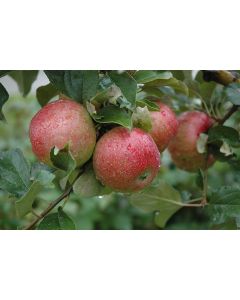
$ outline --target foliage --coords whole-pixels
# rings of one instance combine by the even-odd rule
[[[59,206],[39,220],[37,229],[154,229],[158,228],[175,229],[186,228],[205,229],[237,229],[240,225],[240,188],[238,184],[240,164],[239,116],[236,112],[240,103],[240,88],[238,79],[226,84],[219,78],[224,71],[206,83],[201,71],[196,74],[190,71],[92,71],[88,70],[44,71],[50,83],[38,87],[35,96],[31,90],[39,72],[34,71],[0,71],[0,158],[0,228],[5,229],[23,228],[33,221],[37,215],[42,213],[50,203],[67,189],[72,188],[70,195]],[[213,154],[217,162],[206,172],[200,170],[198,174],[193,174],[177,169],[172,162],[167,150],[161,155],[162,165],[158,175],[150,186],[140,192],[129,194],[114,192],[103,186],[96,178],[90,161],[82,168],[78,168],[67,146],[63,149],[53,148],[51,152],[52,168],[35,161],[27,135],[30,120],[40,108],[60,96],[71,98],[85,106],[94,121],[99,137],[114,126],[122,126],[128,128],[139,127],[146,131],[151,129],[150,111],[159,110],[155,102],[159,98],[174,109],[177,114],[193,109],[203,111],[209,114],[215,122],[209,131],[200,135],[197,145],[199,152]],[[17,82],[20,95],[11,95],[7,86],[3,86],[1,79],[7,75]],[[203,200],[207,200],[207,205]]]

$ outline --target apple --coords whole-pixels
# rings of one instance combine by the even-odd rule
[[[149,133],[151,133],[150,134],[154,140],[160,152],[163,152],[167,147],[171,139],[176,135],[178,126],[178,122],[177,118],[175,114],[171,109],[170,107],[165,104],[159,101],[155,103],[159,106],[160,111],[151,111],[150,113],[152,124],[152,128]]]
[[[33,152],[35,153],[39,160],[47,164],[51,165],[50,154],[52,148],[55,147],[62,149],[67,145],[69,146],[69,150],[75,159],[78,166],[83,165],[92,155],[96,142],[96,132],[91,118],[84,106],[74,101],[63,98],[48,104],[41,109],[33,118],[30,124],[30,129],[29,134]]]
[[[96,176],[103,184],[117,191],[126,192],[134,192],[144,188],[150,184],[157,174],[160,166],[160,154],[156,145],[152,138],[149,134],[138,128],[134,128],[131,130],[121,127],[115,127],[103,135],[97,143],[96,146],[93,158],[93,165]]]
[[[212,155],[208,155],[207,159],[205,154],[200,154],[197,149],[197,141],[201,133],[207,132],[209,128],[213,125],[213,121],[206,113],[197,111],[189,111],[191,112],[186,112],[180,115],[178,119],[179,125],[176,136],[170,141],[168,149],[171,155],[173,161],[178,168],[191,172],[195,172],[201,169],[206,169],[214,163],[214,159]]]

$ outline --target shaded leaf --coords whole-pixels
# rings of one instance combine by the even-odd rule
[[[91,166],[76,180],[76,181],[73,186],[73,189],[74,193],[80,197],[84,198],[88,198],[96,196],[98,196],[110,193],[111,191],[109,188],[105,187],[97,180],[94,172]]]
[[[91,70],[87,71],[80,71],[74,70],[76,71],[65,71],[64,78],[64,82],[67,95],[68,96],[80,102],[86,101],[91,99],[97,92],[97,88],[99,79],[98,75],[98,71]]]
[[[236,105],[240,105],[240,83],[233,83],[229,85],[225,88],[225,93],[227,97],[227,99],[231,102]]]
[[[17,70],[19,71],[13,71],[8,74],[15,80],[18,85],[19,89],[23,96],[26,96],[30,91],[33,83],[36,79],[38,74],[38,71],[37,70],[33,70],[29,71],[30,70],[22,71],[21,71]]]
[[[182,207],[181,194],[171,186],[161,180],[157,185],[151,186],[137,193],[132,194],[130,197],[130,201],[132,205],[141,209],[147,212],[152,212],[156,211],[158,212],[155,217],[156,225],[162,228],[164,227],[171,216]]]
[[[230,146],[234,147],[238,147],[240,146],[240,142],[239,135],[238,131],[231,127],[219,125],[220,126],[211,127],[208,133],[209,136],[208,143],[213,144],[217,144],[221,145],[224,142],[228,143]]]
[[[209,213],[211,217],[211,220],[213,224],[222,224],[233,218],[237,220],[238,219],[240,218],[240,187],[238,186],[225,186],[221,187],[216,191],[212,193],[209,198],[209,204],[207,208]]]
[[[0,78],[8,74],[10,71],[6,70],[0,70]]]
[[[3,119],[4,119],[4,117],[2,113],[2,108],[6,101],[8,100],[9,96],[8,92],[7,91],[1,83],[0,84],[0,120]]]
[[[40,105],[43,106],[47,104],[51,99],[57,95],[58,95],[58,92],[56,88],[50,83],[44,86],[39,87],[36,91],[36,93],[37,99]]]
[[[55,86],[56,89],[64,94],[68,94],[66,92],[64,80],[65,71],[61,70],[55,70],[57,71],[51,70],[46,70],[44,71],[50,82],[51,83]]]
[[[112,105],[104,107],[97,113],[99,114],[96,115],[92,115],[92,116],[96,122],[101,123],[107,123],[112,124],[112,123],[121,125],[122,126],[131,129],[132,127],[132,123],[131,114],[129,113],[125,110],[120,108],[120,107]]]
[[[74,180],[76,167],[77,167],[77,163],[76,161],[69,150],[68,144],[65,148],[60,150],[55,147],[51,150],[50,155],[51,161],[55,167],[60,169],[66,171],[66,175],[61,179],[60,184],[61,188],[64,190],[68,182],[72,182]]]
[[[170,79],[172,76],[171,72],[166,71],[162,71],[146,70],[140,70],[135,73],[133,77],[137,82],[138,83],[145,83],[153,81],[159,79]]]
[[[135,106],[137,87],[137,83],[135,80],[129,73],[125,72],[111,71],[110,73],[109,71],[109,76],[114,83],[119,87],[122,93],[126,98],[132,105],[133,107]]]
[[[42,220],[38,226],[37,230],[76,230],[75,225],[71,218],[64,212],[63,211],[61,207],[59,207],[57,213],[53,213],[48,215]]]
[[[30,185],[30,168],[25,158],[20,150],[16,149],[17,150],[11,150],[3,152],[0,152],[0,189],[14,195],[18,197],[21,196],[27,192]]]
[[[135,112],[132,114],[132,118],[134,127],[137,127],[143,129],[143,130],[148,132],[149,131],[152,129],[152,122],[150,113],[147,107],[147,106],[143,107],[137,107]]]
[[[142,107],[147,106],[147,108],[151,111],[158,111],[160,110],[158,105],[153,101],[151,101],[147,99],[138,99],[136,102],[137,106],[138,106]]]
[[[199,136],[198,140],[197,141],[197,145],[196,143],[198,153],[206,153],[207,149],[207,147],[208,135],[204,133],[201,133]]]
[[[189,94],[188,88],[186,84],[182,81],[178,80],[177,79],[172,77],[173,78],[167,79],[159,79],[146,83],[143,88],[144,90],[149,87],[161,87],[168,86],[173,88],[177,93],[181,93],[187,95]]]
[[[21,217],[25,216],[27,213],[31,212],[32,208],[32,205],[37,196],[44,188],[48,187],[55,177],[53,174],[48,171],[44,170],[39,170],[39,171],[35,173],[35,178],[32,179],[33,181],[28,190],[20,199],[15,202],[16,211],[18,216]]]

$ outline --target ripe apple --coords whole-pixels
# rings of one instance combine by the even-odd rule
[[[160,110],[161,111],[152,111],[150,112],[152,124],[152,128],[150,132],[149,132],[152,137],[154,140],[160,152],[163,152],[167,147],[171,139],[176,135],[178,126],[178,122],[177,118],[175,114],[170,108],[170,107],[165,104],[159,101],[155,103],[159,106]]]
[[[176,135],[170,142],[168,148],[172,158],[177,167],[184,170],[191,172],[195,172],[199,169],[206,169],[214,163],[214,159],[212,155],[209,155],[207,159],[205,154],[200,154],[197,150],[197,141],[200,134],[205,132],[213,125],[213,120],[206,114],[202,112],[196,111],[192,111],[190,112],[186,112],[180,115],[179,119],[178,117],[179,125],[178,130]]]
[[[96,146],[93,158],[93,165],[96,176],[103,184],[115,190],[125,192],[132,192],[140,190],[149,185],[157,174],[160,166],[160,154],[155,143],[150,135],[138,128],[134,128],[131,130],[121,127],[115,127],[101,137]]]
[[[51,165],[50,156],[50,152],[53,147],[57,147],[59,149],[63,149],[68,144],[71,153],[75,159],[78,165],[82,165],[91,157],[96,143],[96,132],[91,118],[86,109],[80,104],[74,101],[67,99],[61,99],[48,104],[41,109],[33,118],[30,125],[30,131],[29,133],[33,151],[39,160]]]

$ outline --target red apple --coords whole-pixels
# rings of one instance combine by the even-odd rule
[[[175,136],[177,132],[178,124],[177,118],[175,114],[170,108],[170,107],[165,104],[159,101],[155,103],[159,106],[160,110],[161,111],[152,111],[150,112],[152,123],[152,128],[150,132],[149,132],[154,140],[160,152],[163,152],[167,147],[171,139]]]
[[[195,172],[199,169],[205,169],[214,163],[214,158],[210,155],[207,159],[205,154],[200,154],[197,150],[197,141],[200,134],[205,132],[212,126],[213,120],[206,114],[202,112],[196,111],[192,111],[190,112],[186,112],[180,115],[179,119],[179,125],[177,133],[175,137],[170,141],[169,146],[169,150],[172,158],[177,167],[186,171]]]
[[[150,135],[138,128],[135,128],[131,130],[121,127],[116,127],[103,135],[97,143],[93,158],[93,165],[96,176],[103,184],[115,190],[125,192],[132,192],[140,190],[149,185],[157,174],[160,166],[160,155],[156,145]]]
[[[51,165],[50,156],[50,152],[53,147],[57,147],[59,149],[63,149],[68,143],[69,149],[76,161],[78,165],[82,165],[91,157],[96,143],[96,132],[91,118],[86,109],[80,104],[74,101],[66,99],[61,99],[48,104],[41,109],[33,118],[30,125],[30,133],[29,133],[33,151],[39,160]]]

